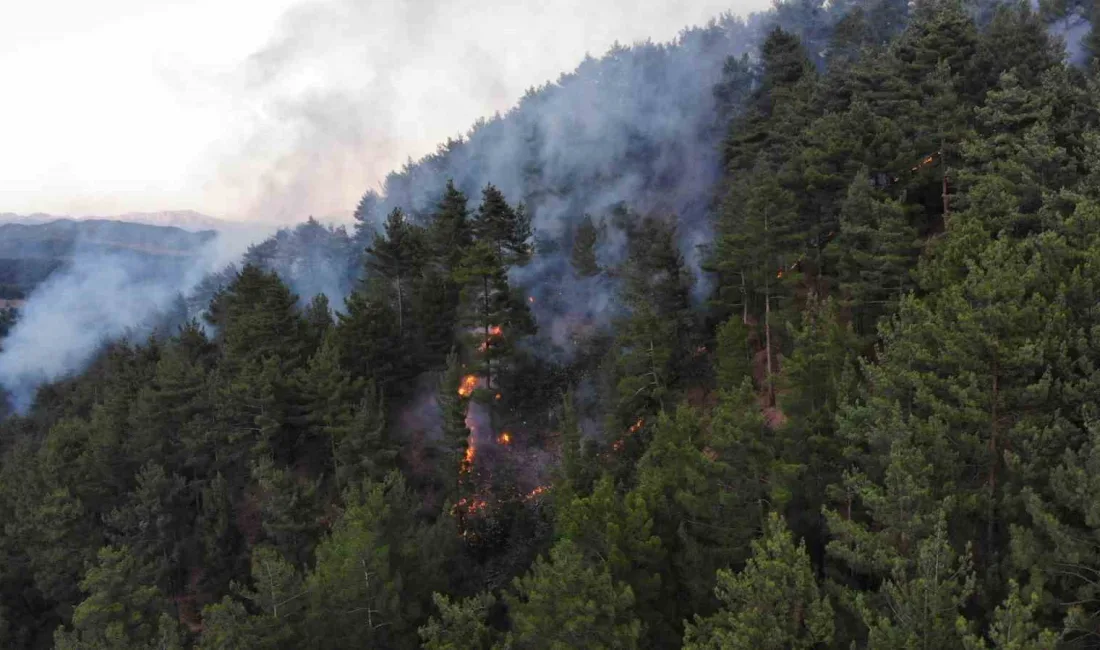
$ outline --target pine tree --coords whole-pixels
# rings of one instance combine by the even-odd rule
[[[986,75],[985,83],[989,88],[998,83],[999,75],[1011,70],[1025,87],[1033,88],[1038,86],[1043,75],[1049,70],[1061,64],[1062,54],[1051,37],[1047,26],[1039,13],[1034,11],[1029,3],[996,3],[989,26],[980,35],[979,61],[975,63],[976,69]]]
[[[715,369],[718,389],[732,389],[741,385],[746,378],[751,379],[753,371],[752,364],[754,353],[751,337],[752,332],[740,316],[733,316],[719,328],[716,336],[717,350]]]
[[[780,167],[784,158],[794,151],[800,131],[816,113],[811,101],[816,78],[813,67],[798,37],[777,27],[768,34],[761,46],[761,67],[760,84],[752,94],[747,111],[731,123],[729,133],[724,143],[723,157],[728,172],[749,170],[760,164],[771,171]]]
[[[752,543],[752,556],[744,570],[737,574],[727,570],[719,570],[716,594],[723,606],[719,612],[707,618],[696,616],[694,623],[688,624],[684,639],[685,650],[720,649],[763,649],[812,648],[831,643],[833,636],[833,611],[828,599],[820,593],[804,544],[795,545],[781,517],[772,514],[763,538]]]
[[[572,542],[564,541],[555,545],[548,558],[538,558],[527,576],[515,579],[512,592],[505,595],[513,628],[504,644],[513,648],[545,648],[553,650],[581,647],[597,649],[622,649],[637,648],[643,631],[643,624],[633,613],[634,596],[630,588],[614,581],[606,567],[589,567]]]
[[[600,236],[600,230],[587,213],[577,226],[573,236],[573,242],[571,256],[571,262],[574,272],[581,277],[589,277],[597,275],[601,272],[596,256],[596,249]]]
[[[396,464],[398,449],[390,438],[387,425],[385,403],[381,393],[373,382],[368,382],[347,420],[330,425],[328,429],[331,443],[336,482],[341,489],[360,484],[366,479],[380,481]]]
[[[346,430],[355,416],[355,401],[363,392],[363,381],[354,379],[340,366],[335,337],[331,335],[325,337],[319,348],[306,365],[297,372],[292,379],[295,402],[289,422],[299,431],[293,454],[302,465],[309,466],[317,475],[336,463],[337,431]]]
[[[762,324],[765,353],[765,388],[771,398],[775,376],[778,372],[776,332],[773,328],[775,315],[790,307],[794,284],[798,277],[796,266],[802,252],[799,237],[797,206],[793,194],[781,187],[774,175],[759,167],[741,181],[726,199],[719,222],[714,265],[719,274],[722,289],[718,299],[729,316],[740,312],[743,323],[751,319]]]
[[[472,388],[468,384],[468,378],[474,375],[463,375],[458,355],[453,351],[448,357],[446,369],[439,386],[436,398],[439,405],[442,418],[441,446],[445,463],[440,473],[447,486],[450,498],[457,501],[465,490],[465,482],[468,478],[470,453],[470,430],[467,425],[466,416]]]
[[[760,523],[760,499],[764,497],[757,481],[773,467],[753,467],[749,444],[736,445],[764,432],[758,421],[756,431],[741,425],[750,424],[748,416],[740,422],[727,418],[729,411],[715,415],[720,431],[708,437],[697,412],[681,406],[673,417],[663,414],[656,424],[652,441],[638,464],[636,494],[642,498],[653,517],[654,527],[669,560],[661,578],[661,618],[673,627],[670,638],[682,637],[680,622],[695,613],[711,611],[715,571],[744,561],[744,554]],[[655,633],[665,633],[665,629],[652,623]],[[749,404],[741,403],[736,406],[752,408]]]
[[[909,225],[902,206],[893,200],[885,199],[873,189],[867,170],[863,169],[853,180],[841,208],[839,233],[828,246],[827,253],[835,266],[839,287],[844,297],[844,305],[852,311],[851,319],[857,332],[865,337],[874,335],[879,318],[894,311],[897,302],[912,285],[909,274],[917,256],[916,234]]]
[[[88,596],[74,609],[71,630],[60,628],[55,635],[56,647],[65,650],[87,649],[100,650],[123,648],[136,650],[155,647],[168,648],[182,648],[176,623],[168,615],[168,602],[153,583],[151,572],[125,547],[105,547],[99,551],[96,566],[90,568],[81,583],[81,588]]]
[[[1014,73],[1005,73],[1001,77],[996,88],[990,91],[983,106],[977,110],[979,126],[977,136],[965,144],[963,151],[970,170],[962,179],[966,188],[964,205],[973,207],[976,214],[987,220],[987,227],[994,232],[1004,229],[1019,237],[1040,227],[1033,216],[1042,205],[1044,191],[1059,190],[1068,185],[1070,173],[1068,153],[1058,146],[1050,128],[1052,109],[1040,94],[1022,87]]]
[[[320,535],[320,521],[321,515],[316,483],[296,478],[287,470],[275,466],[270,458],[265,457],[253,464],[252,473],[259,495],[262,528],[266,537],[294,567],[306,565],[312,556],[314,547]]]
[[[403,341],[408,338],[413,325],[410,319],[411,306],[410,285],[414,277],[418,275],[424,263],[425,234],[421,228],[409,223],[405,215],[399,208],[395,208],[386,219],[384,234],[376,237],[367,251],[367,269],[389,282],[388,295],[392,296],[397,322],[398,337]]]
[[[963,638],[963,645],[966,650],[1044,650],[1057,647],[1061,635],[1051,630],[1041,628],[1034,620],[1036,612],[1040,606],[1038,594],[1033,591],[1030,598],[1024,597],[1015,581],[1009,581],[1009,595],[993,614],[994,621],[988,634],[989,638],[992,642],[992,647],[982,638],[969,631]]]
[[[502,192],[490,183],[482,192],[482,201],[472,226],[478,242],[487,244],[489,248],[503,265],[524,264],[530,258],[531,252],[530,240],[531,236],[531,225],[525,207],[521,205],[515,208],[508,204]]]
[[[376,283],[369,282],[347,298],[345,313],[339,314],[335,332],[335,343],[339,349],[341,366],[349,370],[353,377],[375,381],[378,386],[388,389],[394,382],[395,375],[400,376],[399,366],[408,361],[398,356],[402,350],[396,312]],[[391,395],[397,391],[386,390]]]
[[[224,341],[224,352],[230,363],[239,366],[270,357],[277,358],[283,371],[288,372],[304,361],[303,322],[297,310],[297,298],[275,274],[266,272],[254,265],[246,265],[225,291],[216,298],[211,308],[212,324],[219,328],[219,341]]]
[[[690,371],[688,367],[695,331],[690,306],[691,279],[677,247],[673,227],[658,218],[646,217],[628,231],[628,258],[620,274],[624,277],[623,301],[630,314],[617,323],[618,334],[613,345],[613,377],[616,387],[616,400],[612,414],[614,427],[625,429],[675,403],[677,392]]]
[[[869,630],[867,648],[877,650],[892,648],[927,647],[946,648],[959,646],[969,627],[959,614],[975,587],[975,579],[970,569],[969,550],[960,558],[949,545],[946,535],[946,525],[942,513],[932,535],[915,546],[914,559],[895,563],[890,579],[881,587],[882,602],[876,611],[862,596],[857,601],[861,614]]]
[[[428,240],[431,246],[433,255],[446,274],[451,274],[459,265],[466,250],[472,243],[472,230],[466,196],[455,187],[453,180],[448,180],[444,193],[437,207],[428,230]]]
[[[453,601],[446,596],[438,593],[433,596],[436,607],[439,611],[439,618],[433,616],[426,626],[421,627],[419,631],[425,650],[492,650],[497,634],[486,623],[489,611],[496,603],[496,598],[486,592],[461,601]]]
[[[359,647],[363,644],[392,647],[394,635],[402,628],[399,609],[398,577],[390,563],[390,551],[383,529],[390,514],[383,486],[379,484],[369,485],[360,496],[348,498],[348,506],[330,534],[317,548],[317,563],[307,582],[309,597],[309,623],[311,643],[324,647],[339,648]]]
[[[354,222],[354,239],[357,246],[362,249],[369,245],[376,233],[376,221],[382,216],[378,214],[382,200],[376,192],[369,190],[362,196],[353,214]]]
[[[149,581],[167,593],[177,593],[184,585],[180,569],[185,566],[191,554],[188,542],[191,532],[187,514],[192,504],[193,495],[185,480],[179,475],[166,473],[163,467],[150,462],[143,466],[136,477],[136,486],[124,505],[113,510],[105,519],[111,530],[109,536],[113,544],[127,549],[137,561],[147,567]]]
[[[461,323],[468,328],[466,337],[480,366],[485,379],[485,388],[492,390],[497,386],[500,374],[505,372],[515,341],[534,330],[534,324],[526,302],[516,296],[509,285],[504,264],[490,244],[484,241],[480,241],[469,249],[456,276],[462,287]]]
[[[268,649],[298,646],[303,640],[303,627],[308,595],[301,575],[272,548],[258,545],[251,553],[251,566],[252,590],[235,583],[231,588],[239,600],[226,596],[218,603],[206,606],[203,612],[203,631],[199,646],[205,650],[227,650],[231,648]],[[255,613],[249,613],[240,600],[248,602]]]

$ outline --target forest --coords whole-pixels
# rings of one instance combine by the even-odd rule
[[[326,648],[529,649],[1100,649],[1100,32],[1086,36],[1074,57],[1051,25],[1100,16],[1100,4],[1067,0],[1040,5],[956,0],[794,0],[745,22],[728,16],[669,45],[620,48],[527,97],[516,112],[479,124],[469,136],[390,176],[384,193],[365,193],[353,232],[309,221],[252,247],[241,262],[205,279],[151,335],[109,342],[83,373],[39,387],[33,403],[0,419],[0,647],[125,650]],[[534,115],[581,98],[621,135],[606,153],[596,131],[561,141]],[[637,88],[685,89],[705,83],[706,110],[661,129],[639,126],[700,103],[684,95],[643,98]],[[699,55],[722,63],[687,83],[673,73]],[[565,165],[567,144],[581,143],[582,167]],[[504,140],[520,165],[490,158]],[[3,311],[0,340],[19,315]]]

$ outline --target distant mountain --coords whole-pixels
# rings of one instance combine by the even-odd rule
[[[226,221],[191,210],[180,210],[178,211],[144,212],[134,212],[113,216],[84,216],[76,217],[51,215],[42,213],[23,215],[11,213],[0,213],[0,223],[39,224],[62,220],[85,221],[114,221],[157,226],[174,227],[193,232],[208,230],[223,230],[234,227],[234,222]]]
[[[79,255],[113,255],[142,260],[156,260],[155,268],[168,272],[191,264],[202,247],[218,236],[214,230],[191,232],[181,227],[152,225],[116,220],[88,219],[57,219],[42,223],[35,220],[41,215],[32,215],[17,222],[0,223],[0,299],[20,299],[57,270],[64,268]],[[2,215],[0,220],[10,216]]]

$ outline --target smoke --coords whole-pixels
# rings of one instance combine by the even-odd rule
[[[329,0],[299,4],[285,14],[269,43],[249,57],[234,76],[216,81],[237,100],[241,135],[215,152],[221,161],[209,190],[221,204],[242,212],[244,216],[287,223],[310,216],[348,215],[366,187],[378,187],[388,172],[403,164],[409,155],[424,155],[483,116],[509,109],[526,88],[552,80],[590,52],[600,54],[617,41],[628,42],[651,37],[662,40],[673,38],[682,26],[700,23],[730,7],[726,0],[696,0],[691,3],[560,0],[549,2],[486,0],[376,2]],[[732,6],[740,12],[764,7],[764,0],[741,0]],[[610,107],[589,105],[577,109],[598,112]]]
[[[150,331],[157,321],[176,307],[181,297],[191,291],[206,275],[241,255],[243,240],[220,235],[191,255],[172,258],[129,252],[106,252],[87,242],[78,242],[69,264],[49,277],[30,294],[15,326],[4,340],[0,358],[0,386],[7,390],[15,409],[21,413],[31,406],[38,386],[81,372],[106,342],[122,338],[139,330]]]
[[[1052,22],[1050,26],[1051,32],[1061,38],[1065,45],[1068,60],[1075,65],[1082,65],[1088,61],[1088,55],[1084,42],[1092,29],[1092,25],[1085,16],[1075,13],[1070,13],[1065,18]]]

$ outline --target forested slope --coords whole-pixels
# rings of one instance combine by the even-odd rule
[[[524,182],[515,158],[474,160],[474,139],[391,177],[384,195],[367,194],[354,235],[310,222],[250,251],[245,264],[205,283],[204,316],[172,337],[110,346],[82,376],[44,387],[27,414],[0,421],[0,646],[106,648],[1038,648],[1099,646],[1100,465],[1100,71],[1067,66],[1045,18],[1026,8],[920,0],[907,10],[897,3],[789,4],[741,29],[765,34],[756,57],[733,56],[706,76],[713,120],[670,165],[646,159],[685,132],[675,128],[618,158],[576,154],[588,161],[618,160],[604,170],[565,165],[555,177],[537,155]],[[609,90],[591,111],[637,110],[638,96]],[[355,283],[344,304],[331,304],[318,277]],[[585,130],[572,124],[543,151]],[[566,83],[529,102],[553,102]],[[637,72],[672,71],[658,61]],[[625,57],[665,51],[642,46]],[[656,56],[692,56],[691,47]]]

